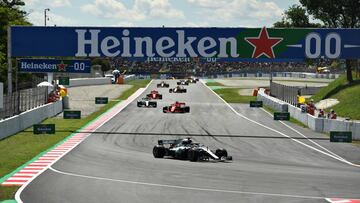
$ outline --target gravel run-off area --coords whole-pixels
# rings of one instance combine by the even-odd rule
[[[95,97],[108,97],[109,101],[113,100],[117,98],[125,91],[131,87],[131,85],[126,85],[111,84],[107,85],[87,86],[72,87],[68,89],[68,93],[70,104],[70,110],[80,110],[82,115],[82,116],[86,116],[94,112],[105,105],[102,104],[95,104]],[[57,116],[63,117],[62,113]]]

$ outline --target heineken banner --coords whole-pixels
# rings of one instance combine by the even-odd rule
[[[281,59],[290,61],[308,58],[341,58],[351,59],[360,58],[360,29],[279,29],[257,28],[138,28],[104,27],[45,27],[23,26],[12,26],[11,31],[11,57],[38,56],[83,57],[97,57],[101,56],[112,57],[156,57],[169,58],[173,57],[184,58],[188,57],[195,58],[219,58],[237,60],[245,59],[252,61],[259,61]]]
[[[91,71],[91,64],[90,60],[66,60],[46,59],[19,59],[17,64],[18,66],[18,71],[21,72],[54,72],[75,73],[90,73]]]

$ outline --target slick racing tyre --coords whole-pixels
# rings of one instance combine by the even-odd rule
[[[217,157],[222,158],[220,157],[225,157],[225,159],[228,155],[227,151],[224,149],[216,149],[215,154]]]
[[[163,113],[167,113],[168,109],[168,107],[163,107]]]
[[[199,151],[195,149],[189,149],[188,154],[188,159],[193,162],[195,162],[199,160]]]
[[[184,111],[185,113],[189,113],[190,112],[190,108],[191,107],[188,106],[184,107]]]
[[[154,145],[153,152],[153,156],[156,158],[163,158],[165,155],[165,148],[162,146],[156,145],[155,147]]]
[[[157,103],[155,102],[149,104],[151,105],[151,106],[155,108],[157,107]]]
[[[137,102],[137,107],[141,107],[142,105],[142,103],[141,102]]]

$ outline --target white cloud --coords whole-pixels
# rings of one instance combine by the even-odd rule
[[[76,25],[76,20],[52,13],[47,16],[49,16],[49,20],[47,21],[47,25],[50,26],[55,26],[53,25],[61,26],[65,26]],[[31,12],[28,16],[29,21],[35,25],[39,26],[43,26],[44,24],[44,14],[43,12],[35,11],[36,12]]]
[[[134,5],[134,9],[138,11],[136,12],[142,13],[146,16],[148,16],[154,18],[171,18],[180,19],[184,18],[184,13],[180,10],[173,8],[169,1],[170,0],[135,0]]]
[[[188,0],[188,2],[193,4],[197,6],[199,6],[205,8],[217,8],[222,7],[227,4],[228,4],[233,0],[214,0],[216,1],[212,0]]]
[[[134,23],[130,22],[122,21],[124,22],[120,22],[115,24],[108,25],[111,27],[134,27],[135,26]]]
[[[53,7],[60,7],[71,6],[71,4],[69,0],[52,0],[50,5]]]
[[[266,2],[262,2],[259,0],[219,0],[215,1],[209,0],[187,0],[187,1],[200,9],[199,15],[211,17],[212,21],[218,22],[231,23],[237,23],[236,26],[243,26],[251,21],[256,22],[259,26],[272,24],[272,23],[281,18],[281,15],[283,11],[276,3],[270,1]]]
[[[40,6],[45,7],[50,7],[57,8],[62,7],[71,6],[71,4],[70,0],[26,0],[24,1],[26,5],[27,6],[35,8]]]
[[[197,23],[195,22],[188,22],[183,26],[188,27],[209,27],[209,23],[204,21],[204,22]]]
[[[135,0],[133,5],[130,7],[126,7],[121,1],[113,0],[96,0],[92,3],[83,5],[81,8],[81,11],[88,14],[95,15],[101,17],[130,22],[135,22],[142,21],[146,19],[155,18],[166,18],[179,19],[184,18],[183,12],[172,7],[168,0]]]

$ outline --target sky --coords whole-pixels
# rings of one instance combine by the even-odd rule
[[[163,26],[168,27],[261,27],[265,26],[270,27],[275,22],[281,20],[283,11],[293,4],[298,4],[298,0],[24,0],[25,4],[24,10],[28,13],[27,19],[35,25],[44,26],[44,9],[49,8],[47,26],[97,26],[104,27],[111,26],[120,27],[124,26],[129,27],[159,27]]]

